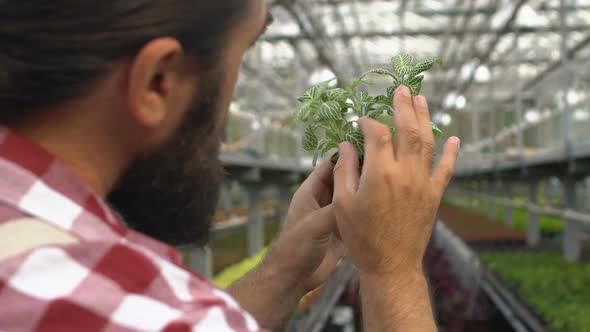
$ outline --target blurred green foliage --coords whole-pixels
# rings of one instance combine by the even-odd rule
[[[219,274],[215,277],[214,282],[217,286],[223,289],[227,289],[229,287],[234,283],[256,267],[263,259],[266,255],[268,248],[266,248],[257,255],[243,260],[243,261],[224,270]]]
[[[546,321],[551,331],[558,332],[590,332],[590,264],[576,264],[565,261],[559,253],[539,253],[487,252],[480,255],[481,259],[493,270],[497,272],[506,283],[514,287],[522,298],[530,304]]]
[[[560,218],[549,216],[540,216],[540,226],[542,235],[546,237],[552,237],[563,233],[565,222]],[[525,231],[528,229],[528,211],[523,208],[513,209],[513,222],[514,220],[513,228]],[[483,207],[479,207],[478,209],[474,209],[471,199],[462,199],[460,200],[453,200],[448,203],[465,208],[482,215],[489,216],[490,203],[484,202]],[[496,219],[501,223],[506,224],[505,206],[501,205],[497,205],[497,215]]]

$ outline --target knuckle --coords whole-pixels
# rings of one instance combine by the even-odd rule
[[[377,141],[377,143],[378,147],[384,149],[391,148],[393,144],[391,134],[387,131],[379,134]]]
[[[349,207],[348,200],[341,194],[336,194],[334,198],[332,203],[334,207],[337,214],[341,214],[345,212],[348,208]]]
[[[395,174],[391,172],[385,171],[381,171],[379,175],[374,179],[374,185],[376,186],[380,185],[384,183],[388,186],[391,187],[396,185],[397,180]]]
[[[418,148],[416,147],[421,147],[422,143],[422,138],[418,129],[414,128],[407,128],[404,132],[405,137],[406,135],[407,144],[411,147]]]
[[[424,117],[430,117],[430,113],[428,108],[426,107],[416,107],[416,111],[419,116]]]
[[[409,196],[414,190],[414,186],[409,182],[405,181],[398,184],[401,190],[404,195]]]
[[[433,156],[435,152],[436,148],[434,141],[430,140],[426,140],[421,144],[423,144],[422,148],[427,156]]]

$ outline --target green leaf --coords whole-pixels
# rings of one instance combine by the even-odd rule
[[[423,60],[418,62],[414,67],[410,74],[410,75],[414,76],[419,74],[430,69],[435,64],[442,64],[442,63],[441,59],[429,59],[427,60]]]
[[[307,127],[304,132],[303,139],[303,148],[308,151],[315,151],[318,146],[319,140],[312,127]]]
[[[431,123],[433,133],[435,137],[441,137],[443,136],[443,132],[433,123]]]
[[[346,100],[350,95],[350,93],[344,89],[340,88],[335,88],[333,89],[328,89],[322,96],[322,100],[325,101],[335,101],[341,104],[346,102]]]
[[[345,139],[345,141],[352,143],[355,147],[359,153],[360,155],[364,155],[364,136],[357,129],[346,134]]]
[[[376,118],[376,120],[379,122],[391,128],[392,127],[395,125],[393,116],[387,114],[383,114]]]
[[[336,79],[337,78],[333,78],[331,79],[323,82],[311,88],[305,92],[304,93],[304,94],[297,100],[301,102],[314,101],[319,101],[319,100],[323,94],[327,89],[330,83]]]
[[[325,133],[326,137],[329,141],[334,142],[337,144],[343,141],[342,136],[343,133],[339,132],[335,132],[330,130],[327,130]]]
[[[395,84],[387,89],[387,96],[393,103],[393,97],[395,93],[395,90],[402,84],[398,82],[395,82]]]
[[[296,118],[298,121],[305,122],[309,121],[313,115],[317,114],[319,107],[319,102],[312,100],[308,100],[307,102],[303,103],[299,109],[296,114]]]
[[[373,119],[377,119],[379,116],[383,114],[383,111],[378,109],[374,109],[368,112],[368,117]]]
[[[319,150],[315,150],[314,153],[313,158],[312,165],[314,168],[317,164],[317,162],[320,156],[321,151]]]
[[[418,96],[420,94],[421,88],[421,84],[414,84],[412,85],[408,85],[409,88],[412,95],[413,96]]]
[[[355,93],[357,88],[362,84],[369,84],[370,82],[365,80],[362,78],[352,82],[346,89],[350,94],[354,94]]]
[[[335,142],[331,141],[326,138],[325,139],[326,141],[325,145],[322,146],[322,153],[326,153],[329,151],[338,147],[339,142]]]
[[[408,82],[409,85],[421,84],[424,78],[424,75],[419,75],[410,79]]]
[[[379,104],[391,106],[393,101],[388,96],[384,95],[379,95],[374,98],[374,102]]]
[[[351,98],[352,102],[352,108],[356,114],[360,117],[366,116],[370,109],[370,104],[373,103],[373,98],[367,92],[363,91],[357,91],[353,97]]]
[[[388,76],[396,80],[398,80],[398,79],[395,73],[389,70],[385,69],[377,68],[379,69],[374,69],[367,72],[361,76],[363,78],[370,74],[375,74]]]
[[[403,76],[411,71],[411,64],[413,60],[413,56],[406,54],[401,54],[392,58],[392,62],[394,69],[394,71],[400,79],[403,79]]]
[[[385,113],[391,115],[393,115],[393,108],[391,105],[375,103],[376,104],[371,105],[371,112],[377,111],[380,114],[378,115]]]
[[[415,96],[419,95],[422,87],[422,82],[424,78],[423,74],[410,79],[407,84],[407,85],[410,89],[412,95]]]
[[[337,122],[342,120],[341,105],[336,101],[328,101],[321,104],[317,115],[320,122],[328,121]]]
[[[373,97],[370,96],[367,92],[363,91],[357,91],[357,93],[351,98],[353,102],[353,105],[359,106],[365,104],[373,102]]]

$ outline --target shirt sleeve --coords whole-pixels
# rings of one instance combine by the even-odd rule
[[[0,331],[44,330],[49,331],[200,331],[239,332],[262,331],[253,317],[240,307],[231,296],[215,287],[203,278],[142,247],[123,242],[88,242],[62,246],[46,246],[36,248],[18,256],[0,261],[0,303],[11,303],[0,311]]]

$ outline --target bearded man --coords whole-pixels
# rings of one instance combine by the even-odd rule
[[[263,0],[50,0],[31,1],[1,0],[0,7],[0,235],[0,331],[252,331],[279,329],[290,316],[301,297],[327,280],[345,248],[359,270],[366,330],[432,331],[436,330],[421,262],[432,228],[436,209],[451,176],[459,147],[458,138],[449,139],[439,169],[432,175],[433,141],[425,97],[411,97],[407,88],[399,88],[395,102],[398,133],[393,140],[388,128],[368,118],[359,123],[366,139],[366,159],[361,173],[356,152],[349,143],[340,145],[340,161],[334,166],[328,161],[317,168],[294,195],[286,226],[262,264],[225,292],[182,266],[179,255],[170,245],[206,242],[223,172],[218,157],[220,143],[243,56],[273,21]]]

